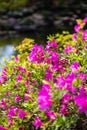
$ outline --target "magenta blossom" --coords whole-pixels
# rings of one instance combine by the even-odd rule
[[[66,86],[66,90],[67,90],[73,94],[77,93],[76,92],[76,87],[72,86],[74,85],[68,84]]]
[[[28,114],[21,109],[19,109],[18,113],[19,111],[18,118],[23,118]]]
[[[26,73],[26,69],[21,66],[18,66],[19,71],[23,73]]]
[[[83,47],[85,48],[86,49],[87,49],[87,45]]]
[[[32,62],[42,63],[41,62],[43,61],[44,57],[44,51],[42,46],[40,45],[35,44],[31,50],[29,57],[28,55],[28,60]]]
[[[65,85],[67,90],[73,93],[77,92],[76,91],[76,89],[73,85],[73,81],[77,78],[75,74],[73,72],[68,74],[67,73],[66,80],[66,85]]]
[[[68,45],[64,50],[65,53],[69,53],[73,51],[75,49],[70,45]]]
[[[78,74],[78,78],[80,78],[80,80],[84,80],[85,82],[86,78],[86,74],[82,72]]]
[[[87,23],[87,18],[86,16],[83,20],[83,23]]]
[[[80,66],[79,62],[73,62],[71,66],[70,67],[72,70],[72,72],[79,71],[77,70],[81,67]]]
[[[16,106],[12,106],[10,109],[10,111],[8,113],[8,117],[11,117],[16,116],[16,115],[19,110]]]
[[[87,31],[83,30],[82,33],[82,39],[84,42],[87,41]]]
[[[2,107],[6,107],[7,106],[6,103],[5,99],[2,99],[0,102],[0,106]]]
[[[67,106],[63,104],[62,106],[61,104],[60,112],[63,116],[64,115],[68,114],[67,107]]]
[[[51,60],[53,63],[57,63],[58,62],[59,54],[57,52],[53,51],[51,53],[50,51],[50,56]]]
[[[49,64],[53,61],[51,61],[51,57],[46,57],[44,62]]]
[[[57,114],[52,110],[51,111],[47,111],[46,114],[49,118],[51,120],[55,120],[57,118]]]
[[[50,90],[51,86],[48,84],[44,83],[42,87],[43,92],[45,89],[48,93]]]
[[[75,32],[72,37],[73,40],[76,40],[77,38],[77,34]]]
[[[68,84],[72,84],[72,82],[76,79],[76,75],[72,72],[72,73],[67,74],[66,79],[66,83]]]
[[[7,67],[5,67],[2,72],[1,79],[3,81],[7,80]]]
[[[24,83],[25,86],[29,85],[29,80],[25,80]]]
[[[42,126],[42,122],[40,118],[40,117],[37,116],[35,119],[35,120],[33,124],[36,128],[37,129]]]
[[[11,118],[8,118],[9,125],[11,126],[15,123],[14,122]]]
[[[42,90],[39,91],[38,98],[39,109],[41,110],[45,110],[45,111],[49,109],[52,104],[52,102],[51,97],[49,92],[50,90],[50,86],[48,84],[45,84],[42,86]]]
[[[74,28],[75,32],[79,32],[81,28],[80,24],[78,22],[77,25],[74,26]]]
[[[67,93],[63,95],[62,103],[64,104],[68,104],[71,99],[71,95]]]
[[[52,102],[50,98],[50,94],[49,96],[47,92],[44,92],[44,94],[40,92],[39,91],[38,99],[39,109],[41,110],[45,110],[45,111],[49,109],[52,104]]]
[[[80,94],[77,96],[75,96],[74,100],[76,104],[79,108],[80,113],[81,112],[85,112],[83,113],[87,114],[87,95],[86,94],[82,95]]]
[[[51,42],[50,40],[46,46],[46,51],[49,52],[50,52],[58,48],[58,45],[55,39],[54,38]]]
[[[2,126],[0,126],[0,130],[8,130]]]
[[[19,82],[22,80],[22,75],[20,74],[16,77],[16,81]]]
[[[18,95],[16,95],[15,100],[15,102],[18,102],[22,100],[20,96]]]
[[[17,57],[14,58],[15,62],[19,63],[17,62],[19,62],[19,58]]]
[[[1,86],[4,80],[2,79],[0,79],[0,84]]]
[[[56,83],[56,87],[60,89],[62,89],[65,85],[66,81],[65,83],[65,78],[64,77],[60,75],[61,76],[58,76],[56,80],[57,80]]]
[[[8,118],[15,117],[13,116],[18,116],[18,118],[22,118],[26,116],[27,115],[26,112],[25,112],[21,109],[18,108],[14,106],[13,105],[10,109],[10,111],[8,113]]]
[[[53,75],[51,70],[50,69],[49,67],[46,71],[45,78],[48,82],[49,81],[52,80]]]

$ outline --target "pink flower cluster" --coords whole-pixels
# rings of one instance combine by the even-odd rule
[[[48,110],[49,110],[49,109],[52,104],[50,92],[50,85],[46,84],[45,84],[41,87],[43,88],[39,91],[38,98],[38,102],[40,110],[46,110],[44,111]]]
[[[31,50],[31,52],[29,56],[28,55],[28,60],[32,62],[41,63],[43,61],[44,57],[44,51],[42,46],[40,44],[39,47],[36,43]]]
[[[17,116],[19,118],[23,118],[27,115],[26,112],[25,112],[21,109],[20,109],[15,106],[11,106],[11,107],[8,113],[8,118],[13,118],[11,117]]]
[[[6,123],[4,127],[0,122],[0,130],[7,130],[7,128],[13,128],[17,126],[19,130],[24,129],[28,129],[31,125],[31,123],[36,130],[40,128],[44,128],[48,123],[50,127],[55,124],[56,126],[56,122],[58,125],[58,120],[59,116],[64,119],[68,120],[67,116],[72,118],[72,113],[76,113],[76,114],[81,112],[87,114],[87,64],[86,66],[87,60],[86,56],[87,52],[87,31],[82,29],[82,27],[80,23],[78,22],[76,26],[75,24],[74,30],[75,28],[75,33],[73,34],[71,39],[72,43],[76,43],[74,46],[70,45],[70,41],[69,40],[69,44],[65,46],[61,45],[61,49],[60,49],[55,37],[50,40],[52,41],[48,41],[46,46],[45,48],[41,45],[35,44],[30,51],[30,53],[25,55],[25,59],[21,60],[19,56],[14,58],[13,64],[9,67],[6,66],[3,70],[1,76],[0,84],[2,89],[0,95],[0,114],[4,113],[3,119],[6,118],[7,124]],[[82,22],[82,24],[83,24],[87,23],[87,18],[85,18]],[[52,125],[49,124],[51,123]]]

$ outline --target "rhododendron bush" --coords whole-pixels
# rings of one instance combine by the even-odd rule
[[[75,32],[74,34],[69,34],[68,32],[64,32],[61,34],[57,34],[48,37],[47,43],[45,47],[36,43],[31,39],[25,39],[19,46],[15,48],[18,52],[18,55],[14,57],[10,61],[6,61],[6,64],[2,71],[1,75],[0,84],[0,130],[36,130],[40,129],[45,130],[70,130],[71,127],[75,125],[77,121],[80,117],[79,115],[83,114],[87,115],[87,30],[83,29],[87,21],[87,17],[82,20],[77,20],[77,23],[74,28]]]

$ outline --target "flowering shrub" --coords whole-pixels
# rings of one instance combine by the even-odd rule
[[[48,37],[49,41],[47,43],[46,47],[37,44],[31,39],[25,39],[16,49],[19,53],[17,57],[13,57],[11,61],[6,61],[6,65],[2,71],[0,83],[0,130],[31,130],[35,129],[36,130],[40,129],[47,130],[67,130],[71,128],[76,122],[79,118],[80,113],[87,114],[87,56],[86,58],[87,52],[87,31],[83,29],[87,21],[87,17],[82,20],[78,20],[77,25],[74,27],[75,31],[74,35],[67,32],[63,32],[63,34],[57,34],[53,36]]]

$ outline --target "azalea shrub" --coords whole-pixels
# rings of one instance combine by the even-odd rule
[[[70,130],[74,126],[75,126],[81,115],[87,115],[87,32],[84,28],[87,21],[87,17],[82,20],[77,20],[77,23],[74,28],[75,32],[73,35],[68,32],[64,32],[61,34],[57,34],[49,36],[47,43],[45,46],[40,45],[34,42],[34,40],[26,38],[20,45],[15,48],[18,52],[18,56],[13,56],[10,61],[6,60],[6,64],[2,71],[0,78],[0,130],[57,130]]]

